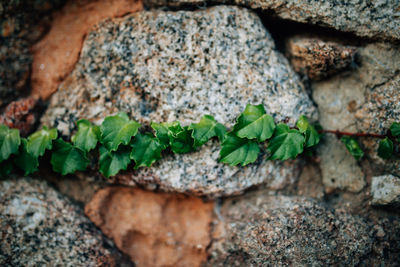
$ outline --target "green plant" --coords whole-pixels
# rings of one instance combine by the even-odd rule
[[[221,143],[220,161],[233,166],[240,165],[244,166],[256,161],[265,142],[269,160],[285,160],[295,158],[304,151],[320,143],[320,135],[326,133],[332,133],[339,136],[351,154],[358,160],[363,156],[363,152],[354,137],[373,137],[382,139],[378,151],[379,156],[386,159],[392,156],[394,149],[394,143],[400,142],[400,123],[393,123],[387,135],[360,133],[350,133],[327,130],[323,130],[311,124],[305,116],[300,116],[294,128],[282,123],[276,124],[272,116],[268,115],[262,105],[254,105],[248,104],[238,118],[232,130],[228,131],[225,126],[218,122],[210,115],[203,116],[198,123],[193,123],[188,126],[183,126],[177,121],[173,122],[151,123],[151,127],[155,132],[139,132],[140,124],[131,119],[124,113],[119,113],[113,116],[106,117],[99,127],[84,119],[77,122],[77,130],[70,143],[62,140],[55,129],[49,129],[45,127],[26,138],[21,138],[18,130],[9,128],[4,125],[0,125],[0,176],[7,176],[15,166],[23,171],[26,176],[38,170],[40,160],[48,150],[51,154],[50,161],[54,171],[64,175],[85,170],[94,156],[98,155],[99,171],[106,177],[115,176],[120,170],[126,170],[130,163],[134,160],[135,168],[148,167],[161,158],[164,150],[179,154],[193,152],[212,138],[218,138]]]

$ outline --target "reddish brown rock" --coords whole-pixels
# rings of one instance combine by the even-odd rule
[[[135,188],[117,187],[108,187],[97,192],[90,203],[85,206],[85,214],[102,230],[104,234],[113,239],[118,248],[129,256],[139,266],[200,266],[207,258],[206,249],[210,242],[211,223],[213,218],[213,210],[214,204],[210,202],[204,203],[201,199],[178,194],[154,193]]]
[[[356,53],[356,47],[345,46],[332,41],[325,41],[315,37],[299,36],[295,36],[287,40],[286,45],[287,54],[295,71],[303,74],[314,80],[320,80],[330,76],[347,68],[353,63]]]
[[[141,10],[143,8],[141,0],[106,0],[102,1],[86,0],[69,1],[62,10],[58,11],[54,14],[54,21],[48,34],[38,43],[33,47],[34,57],[32,67],[32,89],[34,95],[38,95],[43,99],[48,98],[57,88],[60,82],[70,73],[79,57],[85,35],[91,27],[103,20],[109,18],[119,17],[123,15]]]
[[[26,135],[31,132],[37,120],[37,115],[36,108],[38,105],[38,98],[33,97],[26,98],[11,102],[5,109],[3,114],[0,115],[0,124],[4,124],[11,128],[15,128],[19,129],[22,136]]]

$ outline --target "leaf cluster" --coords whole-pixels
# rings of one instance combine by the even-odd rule
[[[294,128],[282,123],[276,124],[273,117],[267,114],[263,105],[254,105],[248,104],[245,109],[238,117],[232,129],[228,131],[224,125],[218,122],[210,115],[204,115],[199,122],[184,126],[177,121],[171,122],[151,123],[152,132],[146,132],[140,129],[141,125],[128,117],[126,113],[119,113],[105,118],[99,126],[93,124],[89,121],[84,119],[77,121],[77,130],[68,142],[59,137],[57,130],[44,127],[26,138],[22,138],[17,129],[10,129],[4,125],[0,125],[0,176],[7,176],[16,167],[28,175],[38,170],[39,163],[47,152],[48,153],[53,170],[63,175],[86,170],[93,160],[98,157],[97,163],[100,173],[107,177],[113,176],[122,170],[126,170],[133,161],[135,169],[142,167],[149,167],[162,157],[163,151],[179,154],[188,153],[198,149],[212,138],[216,138],[221,142],[220,161],[232,166],[239,165],[244,166],[256,161],[261,152],[267,155],[269,160],[285,160],[295,158],[304,151],[320,143],[320,132],[308,120],[305,116],[300,116]],[[400,123],[393,123],[390,128],[391,136],[384,139],[380,142],[378,153],[382,158],[389,158],[393,152],[393,140],[400,141]],[[352,155],[358,159],[363,156],[363,152],[354,137],[344,136],[342,140]]]

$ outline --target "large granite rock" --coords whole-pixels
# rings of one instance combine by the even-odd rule
[[[144,0],[146,6],[185,6],[190,5],[203,6],[204,4],[217,2],[222,3],[236,4],[255,9],[260,9],[271,13],[274,15],[284,19],[330,27],[341,31],[350,32],[362,37],[377,38],[392,40],[400,40],[400,34],[400,2],[395,0],[367,1],[353,0],[345,1],[325,0],[321,1],[307,0],[303,1],[291,0],[277,0],[273,1],[267,0],[219,0],[215,1],[193,0]]]
[[[209,249],[210,255],[209,266],[355,266],[375,266],[379,265],[394,266],[398,263],[400,244],[400,218],[369,220],[363,217],[351,215],[343,211],[331,209],[309,198],[300,197],[270,196],[259,194],[244,198],[228,200],[221,208],[220,224],[214,234],[214,241]]]
[[[112,238],[116,245],[132,259],[136,266],[183,266],[200,266],[207,258],[207,249],[211,241],[210,233],[212,228],[213,212],[214,206],[212,202],[204,202],[198,198],[185,196],[181,194],[155,193],[135,188],[119,187],[107,187],[97,192],[92,199],[85,207],[85,213],[108,237]]]
[[[292,126],[301,113],[316,120],[316,111],[297,76],[290,68],[288,62],[275,48],[273,41],[256,14],[243,8],[222,6],[212,8],[193,12],[188,11],[172,12],[157,11],[134,14],[123,18],[104,22],[87,36],[79,61],[71,74],[60,86],[42,120],[43,124],[56,127],[65,135],[69,137],[75,128],[74,122],[80,118],[86,118],[98,124],[106,116],[122,110],[145,125],[153,121],[171,121],[178,120],[187,125],[198,120],[203,114],[210,114],[230,128],[247,103],[263,103],[268,113],[272,114],[277,121],[287,120]],[[296,178],[297,165],[290,161],[284,163],[267,161],[264,154],[257,162],[245,168],[233,167],[218,163],[218,147],[211,141],[197,152],[186,155],[169,155],[149,169],[144,168],[136,172],[117,177],[115,181],[126,184],[154,184],[165,190],[184,192],[213,196],[228,195],[241,192],[247,188],[262,183],[267,183],[277,189]]]
[[[111,242],[105,239],[100,231],[83,215],[82,211],[74,206],[65,198],[58,193],[45,182],[26,178],[4,180],[0,182],[0,234],[1,238],[0,251],[0,266],[132,266],[130,262],[118,252]]]

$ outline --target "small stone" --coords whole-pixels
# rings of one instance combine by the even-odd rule
[[[371,187],[372,201],[372,205],[385,205],[400,206],[400,178],[392,175],[385,175],[381,176],[374,176],[372,179]]]
[[[337,189],[342,190],[346,190],[352,192],[358,192],[362,190],[366,184],[365,180],[365,176],[354,157],[349,152],[341,141],[335,136],[327,135],[318,147],[318,154],[321,160],[320,165],[322,176],[322,181],[327,192]]]
[[[124,257],[120,253],[84,215],[82,211],[48,185],[46,182],[27,178],[13,178],[0,181],[0,231],[1,235],[0,254],[0,266],[132,266],[129,260]]]
[[[268,112],[278,121],[286,120],[292,126],[300,115],[307,115],[313,122],[317,117],[316,110],[298,77],[290,67],[286,58],[277,51],[271,37],[256,14],[246,9],[232,6],[217,6],[205,10],[170,12],[157,10],[131,14],[122,18],[103,22],[87,35],[79,60],[74,69],[52,97],[50,106],[42,119],[43,124],[58,128],[66,137],[70,136],[76,128],[75,121],[85,117],[98,125],[107,116],[121,111],[148,127],[151,121],[163,122],[179,120],[183,125],[198,122],[203,115],[209,114],[228,127],[232,127],[236,118],[244,109],[247,103],[263,104]],[[218,162],[220,147],[216,140],[211,140],[197,151],[186,155],[169,155],[150,167],[124,173],[109,181],[127,185],[140,184],[164,190],[213,197],[238,194],[250,187],[264,183],[274,188],[281,188],[295,180],[299,172],[299,161],[269,162],[265,153],[255,163],[245,167],[232,167]]]
[[[214,204],[210,202],[204,202],[200,199],[177,194],[155,193],[134,188],[118,187],[107,187],[97,192],[85,208],[85,213],[108,237],[112,238],[117,246],[130,257],[137,267],[146,266],[199,266],[208,259],[206,250],[211,240],[210,235]]]
[[[33,97],[29,97],[21,99],[12,102],[5,108],[4,113],[0,115],[0,124],[4,124],[11,128],[15,128],[20,130],[21,135],[24,136],[28,135],[34,128],[36,122],[37,122],[39,102],[37,98]]]
[[[356,53],[356,47],[345,46],[333,41],[325,41],[318,37],[299,36],[295,36],[288,39],[286,43],[286,52],[295,71],[303,74],[314,80],[321,80],[340,72],[348,68],[353,64]]]

